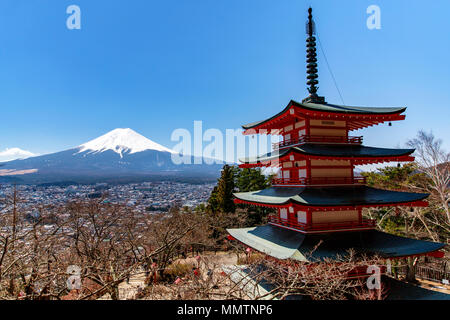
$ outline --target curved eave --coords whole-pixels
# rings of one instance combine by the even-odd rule
[[[300,161],[299,157],[305,159],[341,160],[354,160],[356,164],[361,164],[376,163],[398,161],[412,161],[415,159],[410,155],[416,150],[412,149],[393,149],[346,145],[336,146],[313,144],[306,144],[301,146],[288,148],[278,151],[271,152],[257,157],[238,159],[242,163],[241,167],[276,166],[283,161],[288,161],[292,155]]]
[[[237,196],[234,200],[234,204],[241,204],[273,208],[288,208],[291,204],[295,204],[299,207],[305,208],[309,208],[319,210],[326,210],[339,208],[339,210],[350,210],[360,208],[390,207],[394,206],[417,207],[428,207],[428,202],[421,200],[414,201],[410,202],[402,202],[392,203],[394,202],[387,203],[369,204],[347,205],[331,205],[327,206],[315,205],[307,205],[294,201],[287,201],[281,204],[266,203],[262,202],[241,200]]]
[[[299,108],[312,111],[327,112],[339,114],[362,115],[388,115],[399,114],[405,111],[407,107],[368,107],[350,106],[331,104],[300,103],[291,99],[290,104],[291,104]]]
[[[293,204],[300,207],[312,208],[316,210],[336,208],[343,209],[347,209],[367,207],[400,206],[421,207],[429,205],[425,200],[430,194],[402,192],[377,189],[365,186],[357,186],[355,187],[323,187],[319,188],[309,187],[271,187],[267,189],[257,191],[240,193],[234,193],[235,199],[235,203],[277,208],[286,207]]]
[[[256,134],[259,130],[268,129],[272,129],[275,122],[279,123],[284,121],[285,117],[298,118],[302,118],[302,116],[313,117],[317,119],[338,119],[352,121],[355,123],[349,124],[349,129],[354,130],[384,122],[389,121],[403,120],[405,116],[400,114],[404,112],[407,108],[377,108],[361,107],[345,106],[329,104],[325,104],[301,103],[291,100],[287,106],[282,111],[267,119],[243,125],[244,134]],[[364,122],[357,122],[359,120]],[[268,124],[271,128],[267,127]]]
[[[345,256],[351,248],[360,254],[375,254],[387,258],[399,258],[403,257],[424,255],[435,252],[445,247],[445,244],[407,238],[385,233],[377,230],[348,232],[346,233],[330,233],[311,235],[306,235],[274,226],[267,225],[258,227],[235,229],[227,229],[228,233],[235,239],[246,245],[275,258],[283,260],[290,259],[300,261],[320,261],[326,259],[334,259]]]

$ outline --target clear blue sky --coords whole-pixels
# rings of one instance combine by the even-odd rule
[[[394,123],[392,127],[383,125],[361,131],[368,145],[395,147],[414,135],[421,128],[431,130],[445,140],[445,146],[450,150],[450,59],[450,1],[362,0],[330,1],[270,0],[159,0],[1,0],[0,7],[0,149],[16,147],[42,154],[76,146],[118,127],[129,127],[159,143],[171,147],[170,134],[176,128],[192,129],[194,120],[203,120],[205,128],[238,128],[241,124],[263,119],[281,110],[292,99],[300,100],[307,95],[305,80],[305,24],[308,6],[312,5],[320,39],[346,104],[368,106],[408,106],[406,121]],[[319,93],[332,103],[342,103],[321,53],[319,57]],[[81,7],[82,14],[82,30],[66,29],[66,8],[73,3]],[[381,7],[381,30],[369,30],[366,26],[366,9],[371,3]]]

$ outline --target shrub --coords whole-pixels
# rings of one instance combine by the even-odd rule
[[[181,278],[192,272],[193,266],[192,264],[175,263],[168,266],[164,272],[165,277],[170,281],[174,281],[177,277]]]

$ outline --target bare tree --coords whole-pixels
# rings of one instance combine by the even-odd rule
[[[349,251],[346,256],[338,257],[331,259],[326,258],[319,262],[299,262],[289,261],[280,264],[278,260],[264,258],[258,265],[258,270],[263,270],[255,277],[269,282],[273,284],[273,289],[268,293],[279,299],[284,299],[289,296],[300,296],[310,298],[314,300],[337,300],[370,298],[373,299],[382,299],[381,292],[374,296],[366,286],[366,281],[368,277],[367,270],[368,266],[377,266],[382,267],[383,261],[377,257],[356,256],[353,251]]]
[[[135,207],[104,203],[102,200],[74,201],[58,207],[43,209],[39,220],[27,220],[22,212],[17,207],[18,197],[13,197],[0,216],[0,297],[8,299],[97,299],[106,295],[113,299],[122,299],[119,288],[132,277],[143,273],[148,279],[143,284],[146,288],[139,296],[148,299],[261,299],[274,298],[283,299],[290,295],[305,295],[317,299],[333,299],[356,298],[366,295],[360,280],[348,280],[349,273],[356,268],[379,262],[374,259],[356,257],[352,255],[336,263],[329,261],[318,263],[298,263],[290,261],[277,261],[258,254],[243,255],[247,277],[240,266],[227,270],[222,265],[215,263],[207,256],[186,259],[188,251],[195,247],[208,246],[224,241],[223,236],[213,237],[213,231],[225,228],[231,222],[225,217],[221,217],[219,222],[215,221],[217,217],[202,213],[175,209],[164,215],[156,215],[138,211]],[[68,266],[79,265],[81,286],[73,290],[67,286]],[[271,282],[274,289],[269,293],[259,292],[254,284],[262,281]],[[242,245],[236,245],[236,254],[240,259],[244,251]],[[173,270],[183,271],[177,274]]]
[[[432,215],[429,220],[431,224],[444,228],[447,233],[450,233],[450,210],[449,206],[450,198],[450,153],[442,148],[442,140],[435,137],[432,133],[428,133],[420,130],[417,137],[408,141],[408,146],[416,149],[415,154],[419,170],[425,174],[429,179],[428,183],[425,183],[422,187],[425,191],[430,192],[430,199],[434,205],[434,209],[441,215]]]
[[[356,256],[350,251],[348,256],[336,259],[326,259],[320,262],[301,262],[289,260],[277,260],[259,253],[252,253],[252,259],[245,259],[249,264],[238,266],[227,266],[215,264],[207,257],[198,257],[198,267],[194,270],[179,278],[175,282],[162,285],[156,285],[148,287],[143,295],[143,299],[165,299],[212,300],[216,299],[229,300],[243,299],[248,300],[284,299],[295,296],[319,300],[368,299],[385,299],[388,289],[382,285],[379,289],[370,290],[367,286],[367,267],[371,265],[381,266],[379,271],[383,272],[383,261],[377,257]],[[263,284],[265,289],[259,285]]]
[[[19,197],[15,187],[12,196],[6,202],[6,206],[0,216],[0,288],[7,288],[7,290],[0,290],[0,296],[9,299],[47,299],[58,296],[64,288],[64,275],[60,268],[56,252],[60,251],[60,246],[63,235],[59,226],[50,226],[41,224],[41,219],[28,221],[22,212],[18,209]]]

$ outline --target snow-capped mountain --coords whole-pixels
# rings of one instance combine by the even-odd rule
[[[55,153],[2,163],[0,167],[0,181],[14,179],[20,182],[29,183],[42,183],[68,181],[76,182],[118,181],[123,182],[162,179],[171,179],[186,178],[203,180],[207,178],[214,179],[219,175],[222,164],[209,165],[205,164],[198,165],[191,159],[191,164],[176,165],[172,160],[173,151],[149,139],[130,129],[115,129],[97,138],[71,149]]]
[[[18,159],[24,159],[34,156],[36,155],[26,150],[23,150],[19,148],[8,148],[0,152],[0,162],[10,161]]]
[[[109,132],[106,134],[79,146],[79,154],[86,151],[89,153],[99,153],[111,150],[117,153],[122,157],[124,152],[131,154],[148,150],[154,150],[164,152],[174,153],[173,151],[139,134],[133,130],[128,128],[125,129],[119,128]]]

